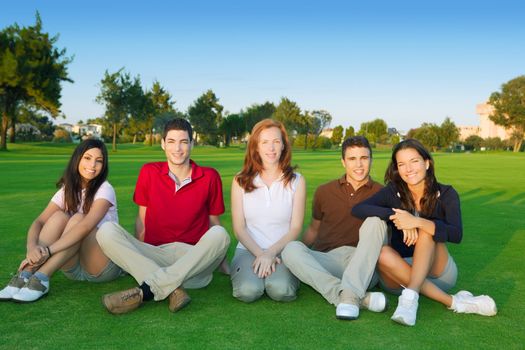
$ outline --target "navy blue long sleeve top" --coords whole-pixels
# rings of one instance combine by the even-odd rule
[[[392,230],[391,245],[402,257],[409,257],[413,256],[414,246],[408,247],[403,241],[403,232],[397,229],[393,223],[388,218],[395,213],[391,208],[401,209],[401,201],[397,190],[394,184],[390,183],[374,195],[353,207],[352,212],[353,215],[362,219],[375,216],[380,218],[386,221]],[[420,216],[435,223],[435,232],[433,238],[435,242],[446,242],[459,243],[462,238],[462,225],[460,203],[458,194],[452,186],[439,184],[439,194],[436,205],[432,214],[430,217]]]

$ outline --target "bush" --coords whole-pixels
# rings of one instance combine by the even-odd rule
[[[322,136],[319,136],[315,142],[315,148],[325,149],[329,149],[332,147],[332,143],[330,139],[326,137]],[[305,134],[301,135],[299,134],[293,139],[293,143],[292,143],[294,147],[303,148],[304,148]],[[308,135],[307,142],[307,148],[313,149],[314,143],[314,136],[312,135]]]
[[[59,143],[71,143],[73,142],[72,138],[70,134],[67,130],[61,128],[57,128],[54,133],[54,136],[52,142]]]
[[[504,142],[498,137],[494,137],[492,138],[488,138],[484,139],[484,141],[482,145],[488,150],[502,150],[505,146]]]
[[[467,137],[464,142],[465,150],[475,151],[476,150],[480,150],[482,145],[484,141],[480,136],[474,135],[470,135],[472,136]]]

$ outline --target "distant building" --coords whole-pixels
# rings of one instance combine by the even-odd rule
[[[78,124],[73,126],[72,131],[82,137],[86,136],[90,137],[101,138],[103,129],[102,125],[96,124],[86,124],[78,125]]]
[[[483,103],[476,106],[476,113],[480,116],[479,121],[479,126],[458,126],[460,133],[460,140],[463,141],[470,136],[475,135],[479,136],[484,139],[498,137],[503,140],[511,138],[511,131],[506,129],[500,125],[496,125],[491,119],[490,121],[490,116],[493,112],[494,107],[487,103]]]
[[[58,124],[58,128],[59,127],[69,132],[69,133],[73,132],[73,127],[75,127],[71,124],[67,123],[61,123],[63,124]]]
[[[333,128],[326,128],[325,130],[324,128],[320,134],[320,136],[325,136],[323,137],[331,138],[333,134]]]
[[[387,129],[387,132],[389,136],[401,136],[401,134],[396,128],[392,127]]]

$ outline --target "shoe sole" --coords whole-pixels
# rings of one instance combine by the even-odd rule
[[[15,302],[15,303],[26,304],[32,303],[42,299],[48,295],[48,293],[46,293],[44,294],[38,298],[34,300],[30,301],[20,300],[12,298],[11,300]]]
[[[357,318],[359,317],[345,316],[340,316],[336,315],[336,319],[341,320],[350,321],[359,319]]]
[[[180,305],[173,309],[169,308],[170,312],[174,313],[179,311],[187,306],[191,302],[191,298],[186,298]]]
[[[413,326],[416,324],[414,323],[415,324],[410,324],[404,321],[404,319],[400,317],[397,318],[391,317],[391,320],[396,323],[399,324],[406,326]]]

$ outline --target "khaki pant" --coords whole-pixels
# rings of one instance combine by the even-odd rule
[[[98,242],[106,256],[134,277],[138,284],[147,283],[154,295],[155,300],[165,299],[170,293],[181,285],[186,288],[201,288],[211,283],[213,272],[219,265],[224,258],[230,242],[229,236],[224,228],[220,226],[212,226],[195,245],[178,242],[170,243],[159,246],[154,246],[137,240],[118,224],[111,222],[107,222],[100,227],[96,236]]]
[[[360,238],[357,247],[347,246],[339,247],[328,252],[322,252],[311,250],[301,242],[295,241],[288,243],[282,253],[283,262],[290,270],[296,276],[304,283],[309,285],[317,291],[330,303],[337,306],[340,292],[344,289],[348,290],[361,300],[369,287],[373,287],[377,282],[377,276],[375,276],[375,269],[381,247],[388,243],[387,226],[385,222],[376,217],[370,217],[365,220],[359,231]]]

